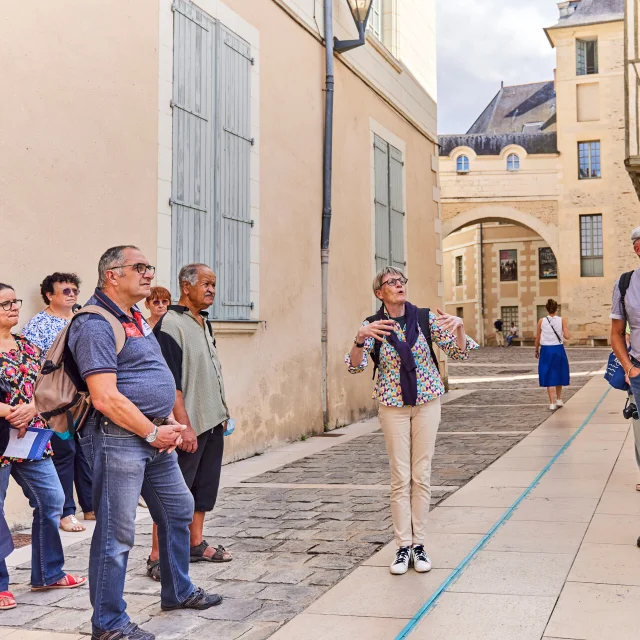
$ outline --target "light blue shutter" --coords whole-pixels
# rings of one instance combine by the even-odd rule
[[[214,195],[213,150],[213,97],[215,73],[213,58],[215,39],[215,23],[209,16],[184,0],[175,0],[173,5],[174,21],[173,118],[173,156],[171,205],[172,213],[172,295],[179,296],[177,277],[180,267],[195,262],[213,263],[213,217]]]
[[[249,319],[252,306],[250,296],[250,235],[251,229],[250,186],[251,121],[250,117],[251,57],[250,45],[220,24],[219,39],[219,75],[218,148],[217,165],[219,169],[219,179],[216,223],[219,229],[219,242],[216,246],[218,277],[218,293],[215,310],[216,317],[227,320]]]
[[[376,135],[374,139],[374,163],[375,185],[375,248],[376,272],[390,264],[390,217],[389,194],[389,159],[388,144]]]
[[[404,164],[401,152],[393,146],[389,146],[389,190],[390,212],[390,254],[391,258],[389,264],[400,269],[404,269],[406,265],[404,245],[404,221],[405,215],[403,185],[403,174]]]

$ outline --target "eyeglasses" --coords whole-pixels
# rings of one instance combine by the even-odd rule
[[[76,297],[79,295],[79,290],[76,288],[65,288],[61,291],[64,296],[72,296],[72,295]]]
[[[156,268],[155,266],[149,265],[142,263],[134,263],[136,264],[115,265],[108,270],[113,270],[127,267],[131,267],[136,269],[139,274],[144,275],[148,272],[152,276],[155,274]]]
[[[162,305],[167,306],[171,303],[169,302],[171,301],[164,299],[165,300],[155,299],[150,303],[157,307],[158,306]]]
[[[408,281],[408,279],[403,277],[399,277],[397,278],[393,278],[386,281],[381,284],[383,285],[387,285],[391,287],[395,286],[398,284],[400,284],[404,286]]]
[[[17,309],[20,309],[23,301],[20,299],[15,299],[13,300],[5,301],[1,303],[0,302],[0,307],[5,311],[10,311],[12,307],[14,304]]]

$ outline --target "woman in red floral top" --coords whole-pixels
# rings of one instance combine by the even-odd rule
[[[87,578],[78,578],[63,571],[64,556],[58,528],[64,500],[64,494],[51,459],[51,450],[49,446],[39,460],[20,460],[0,455],[0,511],[4,514],[4,504],[10,476],[16,481],[34,509],[32,533],[32,559],[31,582],[33,591],[74,588],[85,583]],[[24,437],[28,427],[47,428],[46,424],[39,416],[33,400],[33,388],[40,369],[39,351],[25,339],[13,335],[11,331],[18,323],[22,301],[16,298],[14,289],[8,285],[0,283],[0,454],[4,453],[12,429],[18,429],[18,438]],[[9,578],[6,563],[3,558],[0,562],[0,611],[14,608],[16,604],[15,598],[8,590]]]

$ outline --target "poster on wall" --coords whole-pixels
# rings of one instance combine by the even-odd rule
[[[504,282],[517,281],[518,277],[517,268],[517,250],[500,250],[500,281]]]
[[[557,261],[553,251],[548,247],[543,248],[539,248],[539,279],[557,279]]]

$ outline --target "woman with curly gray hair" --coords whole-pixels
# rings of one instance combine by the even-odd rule
[[[374,294],[382,303],[378,312],[365,320],[356,335],[352,349],[345,359],[350,373],[362,373],[372,359],[377,374],[374,396],[379,402],[379,418],[385,439],[391,474],[391,507],[395,540],[398,550],[389,571],[397,575],[406,573],[411,563],[419,573],[431,570],[431,561],[425,550],[426,527],[431,495],[431,465],[441,413],[440,398],[445,391],[432,345],[432,340],[452,359],[467,360],[469,351],[479,347],[472,339],[466,336],[462,319],[437,310],[438,315],[408,302],[406,287],[408,280],[400,269],[389,266],[378,272],[373,283]]]

